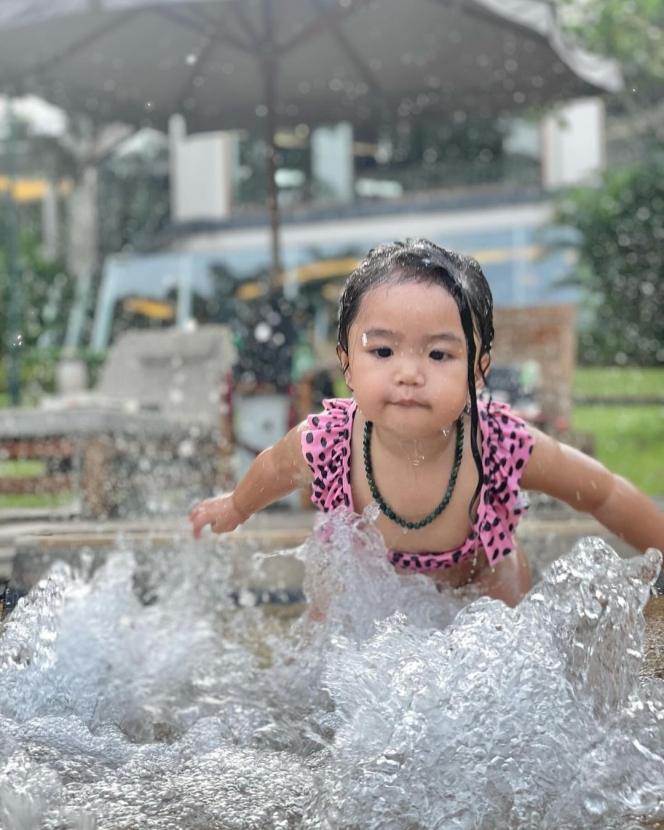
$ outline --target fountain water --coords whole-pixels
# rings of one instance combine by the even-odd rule
[[[223,539],[214,557],[201,546],[155,551],[149,564],[151,605],[141,603],[132,551],[119,551],[90,576],[60,564],[12,613],[0,637],[0,824],[3,830],[63,829],[262,828],[421,830],[436,828],[621,828],[664,819],[664,685],[639,676],[644,625],[642,611],[662,557],[654,551],[627,563],[597,538],[585,540],[552,567],[516,610],[464,592],[442,591],[422,575],[398,576],[390,567],[370,514],[352,519],[343,514],[321,517],[318,530],[296,553],[305,562],[307,606],[289,630],[262,607],[235,608]]]

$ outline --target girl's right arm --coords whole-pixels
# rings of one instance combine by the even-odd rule
[[[652,546],[664,551],[664,513],[648,498],[625,479],[612,473],[596,460],[567,445],[563,444],[533,428],[535,442],[531,456],[523,471],[521,486],[525,489],[540,491],[563,501],[577,510],[591,514],[610,531],[641,552]]]
[[[309,486],[313,479],[313,475],[303,455],[301,447],[301,434],[310,427],[305,421],[289,431],[280,441],[259,454],[233,492],[217,497],[204,500],[194,507],[189,516],[194,538],[199,538],[203,528],[209,524],[213,533],[224,533],[233,530],[248,519],[252,514],[285,496],[297,488]]]

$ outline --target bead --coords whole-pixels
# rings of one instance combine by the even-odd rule
[[[453,466],[445,496],[436,509],[425,518],[417,522],[409,522],[396,515],[383,499],[373,478],[373,474],[370,453],[370,441],[373,424],[369,420],[365,424],[363,442],[365,472],[368,484],[375,501],[382,513],[405,529],[419,529],[426,526],[439,516],[447,506],[453,493],[462,458],[463,448],[464,427],[462,417],[457,421],[457,439]]]

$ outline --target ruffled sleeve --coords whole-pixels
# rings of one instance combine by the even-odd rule
[[[480,402],[478,404],[483,445],[484,486],[482,492],[482,502],[478,511],[479,525],[478,531],[481,543],[491,564],[494,564],[514,550],[514,530],[519,519],[528,508],[528,500],[520,485],[523,470],[529,459],[534,445],[534,439],[525,422],[513,413],[507,404],[500,402]]]
[[[312,491],[312,502],[326,513],[342,505],[352,510],[352,499],[350,481],[350,444],[352,428],[352,420],[356,405],[354,401],[349,399],[325,399],[323,403],[324,410],[321,414],[309,415],[307,419],[309,429],[304,431],[301,436],[301,444],[304,457],[314,476]]]

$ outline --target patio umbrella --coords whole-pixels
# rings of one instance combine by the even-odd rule
[[[617,65],[566,46],[555,19],[555,0],[247,0],[4,0],[0,5],[0,83],[9,93],[35,93],[71,112],[82,112],[100,122],[115,120],[165,129],[170,114],[183,112],[191,132],[264,126],[268,148],[273,279],[279,273],[278,210],[273,139],[276,125],[346,121],[369,126],[389,112],[404,117],[464,110],[487,116],[565,98],[620,89],[621,79]]]

